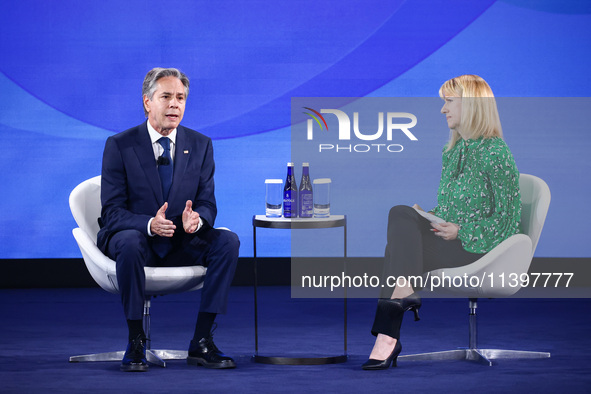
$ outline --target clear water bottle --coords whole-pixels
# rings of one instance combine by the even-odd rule
[[[287,165],[287,176],[284,188],[283,197],[283,216],[286,218],[296,218],[298,215],[298,202],[297,204],[298,190],[294,173],[294,164],[290,162]]]
[[[303,163],[302,172],[302,176],[299,191],[299,216],[302,218],[311,218],[313,215],[313,191],[309,173],[309,163]]]

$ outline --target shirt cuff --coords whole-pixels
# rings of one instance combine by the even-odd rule
[[[195,231],[193,232],[195,233],[200,230],[203,225],[203,219],[202,221],[201,217],[199,217],[199,223]]]
[[[151,237],[155,236],[152,234],[150,228],[151,230],[151,222],[153,221],[154,217],[153,217],[148,221],[147,230],[147,234]]]

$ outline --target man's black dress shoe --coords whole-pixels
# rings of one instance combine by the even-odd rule
[[[192,340],[190,344],[187,360],[187,363],[191,365],[200,365],[207,368],[218,369],[227,369],[236,367],[234,360],[230,357],[222,353],[216,346],[211,336],[207,338],[203,338],[198,341]]]
[[[137,337],[129,342],[120,367],[121,371],[130,372],[143,372],[147,371],[149,367],[147,363],[146,354],[146,338],[140,335],[137,336]]]

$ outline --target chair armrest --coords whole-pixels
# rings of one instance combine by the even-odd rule
[[[116,263],[102,253],[88,234],[80,228],[75,228],[72,232],[81,252],[88,271],[100,287],[109,292],[114,293],[118,293],[118,287],[116,281],[112,278],[116,278]]]

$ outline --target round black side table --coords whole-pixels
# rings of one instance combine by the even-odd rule
[[[315,365],[341,363],[347,361],[347,298],[345,293],[344,300],[344,352],[342,355],[322,357],[293,357],[271,356],[263,356],[258,353],[258,305],[257,288],[258,284],[257,265],[257,241],[256,228],[284,229],[317,229],[343,227],[344,239],[344,260],[347,256],[347,224],[346,215],[332,215],[327,218],[270,218],[263,215],[255,215],[252,222],[253,226],[254,276],[254,312],[255,334],[255,353],[253,360],[260,363],[283,365]]]

